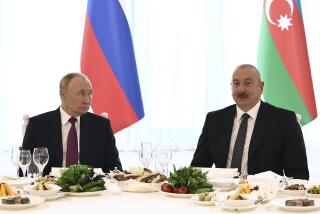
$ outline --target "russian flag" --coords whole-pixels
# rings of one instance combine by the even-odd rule
[[[131,125],[144,117],[144,112],[135,58],[133,45],[129,26],[121,6],[118,0],[88,0],[87,10],[83,42],[81,58],[81,71],[88,76],[92,83],[93,87],[92,109],[96,114],[100,114],[104,112],[108,113],[114,132],[117,132]]]

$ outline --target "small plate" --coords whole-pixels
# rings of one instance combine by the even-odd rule
[[[279,191],[280,195],[287,196],[303,196],[305,195],[307,191],[305,190],[283,190],[285,189]]]
[[[2,203],[1,199],[4,198],[8,198],[6,197],[0,197],[0,209],[22,209],[32,207],[44,202],[45,199],[41,197],[37,196],[26,196],[30,199],[30,203],[28,204],[2,204]]]
[[[309,198],[320,198],[320,194],[312,194],[308,193],[305,195]]]
[[[236,212],[241,211],[249,210],[257,208],[259,205],[254,204],[254,205],[247,206],[241,207],[228,206],[223,204],[221,207],[225,210],[232,211]]]
[[[198,196],[196,195],[197,196],[193,196],[191,199],[192,202],[198,205],[205,206],[213,206],[215,205],[215,201],[211,200],[212,201],[200,201],[198,200]]]
[[[71,196],[83,197],[84,195],[84,197],[89,196],[94,196],[99,195],[107,191],[108,190],[100,190],[102,191],[88,192],[66,192],[65,191],[66,195]]]
[[[282,198],[278,198],[280,199],[275,199],[271,201],[271,205],[272,204],[281,209],[289,211],[303,212],[308,211],[315,210],[320,208],[320,201],[318,200],[314,200],[315,202],[315,206],[287,206],[285,205],[285,201],[289,199]]]
[[[35,185],[29,185],[24,187],[26,191],[27,190],[30,194],[31,195],[33,195],[43,197],[47,197],[56,196],[59,191],[60,189],[61,191],[61,187],[57,185],[53,184],[46,184],[52,188],[53,189],[47,190],[36,190],[34,189]]]
[[[116,181],[121,190],[125,192],[134,192],[141,193],[156,192],[160,191],[161,187],[161,183],[147,183],[141,182],[131,179],[130,179],[126,181]]]
[[[161,191],[162,194],[169,197],[182,198],[190,198],[198,194],[182,194],[172,193]]]
[[[216,188],[220,190],[218,191],[224,192],[228,192],[235,189],[238,185],[239,184],[234,184],[233,186],[227,187],[220,187]]]
[[[27,185],[33,182],[33,179],[25,178],[27,179],[21,178],[20,179],[8,180],[4,181],[11,186],[13,186],[17,188],[18,189],[23,188],[23,186]]]
[[[216,179],[212,179],[208,180],[208,183],[211,184],[216,187],[223,188],[231,188],[235,186],[236,184],[235,185],[235,180],[232,178],[214,178]]]
[[[49,201],[58,199],[63,197],[67,194],[64,192],[58,192],[56,195],[44,197],[42,198],[45,198],[46,201]]]

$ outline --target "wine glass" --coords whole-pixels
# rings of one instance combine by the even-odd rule
[[[153,152],[152,143],[150,142],[142,142],[140,146],[139,153],[139,158],[142,163],[144,167],[144,168],[148,168],[148,167],[152,161],[153,157]]]
[[[11,149],[11,161],[16,168],[17,173],[16,178],[19,179],[19,160],[18,155],[19,147],[13,146]]]
[[[37,167],[38,167],[39,171],[38,177],[42,177],[43,175],[43,171],[49,160],[49,156],[48,149],[45,147],[37,147],[39,148],[35,148],[33,154],[33,160]]]
[[[31,155],[30,150],[20,150],[18,154],[19,154],[18,157],[18,163],[20,167],[22,170],[23,174],[23,178],[26,178],[27,176],[27,169],[31,163]]]
[[[172,151],[170,150],[159,150],[158,152],[157,150],[156,158],[159,164],[161,165],[163,173],[166,175],[168,175],[168,165],[171,160],[172,156]]]

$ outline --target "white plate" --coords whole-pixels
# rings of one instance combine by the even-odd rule
[[[184,198],[190,198],[198,194],[184,194],[172,193],[161,191],[162,194],[169,197]]]
[[[304,196],[306,194],[306,190],[283,190],[285,189],[279,191],[280,195],[287,196]]]
[[[42,198],[45,198],[46,201],[49,201],[58,199],[63,197],[67,194],[64,192],[58,192],[56,195],[44,197]]]
[[[315,206],[304,206],[306,207],[298,206],[287,206],[285,205],[285,201],[289,199],[281,198],[279,199],[275,199],[271,201],[271,203],[281,209],[289,211],[297,211],[301,212],[315,210],[320,208],[320,201],[315,199],[313,199],[315,203]]]
[[[58,191],[61,190],[61,187],[57,185],[53,184],[46,184],[48,185],[53,189],[49,190],[34,190],[35,185],[31,185],[25,186],[25,190],[26,190],[31,194],[29,195],[33,195],[43,197],[48,197],[57,195]]]
[[[28,204],[11,204],[13,205],[7,204],[2,204],[2,201],[0,201],[0,208],[7,209],[22,209],[32,207],[37,205],[43,202],[44,202],[45,199],[41,197],[37,196],[26,196],[30,199],[30,203]],[[6,197],[1,197],[0,200],[3,198],[8,198]]]
[[[243,211],[247,210],[254,209],[260,205],[252,205],[243,207],[239,207],[229,206],[223,204],[221,207],[226,210],[231,211],[237,212],[239,211]]]
[[[107,191],[108,190],[100,190],[102,191],[88,192],[66,192],[65,191],[66,195],[71,196],[76,196],[80,197],[85,196],[92,196],[99,195]]]
[[[320,198],[320,194],[312,194],[308,193],[305,195],[309,198]]]
[[[19,178],[21,179],[8,180],[4,181],[11,186],[13,186],[19,189],[26,185],[31,184],[29,183],[33,182],[33,180],[28,178],[24,179],[25,178]]]
[[[218,191],[224,192],[228,192],[235,189],[238,185],[236,184],[232,185],[234,186],[228,187],[220,187],[216,188],[220,190]]]
[[[209,201],[200,201],[198,200],[198,196],[196,196],[198,195],[194,196],[191,198],[192,202],[194,202],[196,204],[203,206],[214,206],[215,204],[215,202],[213,200]]]
[[[235,180],[232,178],[214,178],[216,179],[212,179],[208,180],[208,183],[211,184],[216,187],[223,188],[231,188],[235,186],[236,184],[235,185]]]
[[[126,181],[117,181],[117,183],[120,189],[125,192],[132,192],[143,193],[152,192],[156,192],[160,191],[161,187],[161,183],[147,183],[141,182],[131,179],[130,179]]]

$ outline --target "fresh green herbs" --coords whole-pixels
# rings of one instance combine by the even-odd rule
[[[213,191],[212,185],[207,182],[207,174],[208,172],[203,173],[200,169],[192,167],[186,167],[180,168],[177,170],[175,166],[173,164],[174,170],[170,175],[168,179],[168,183],[173,186],[175,187],[179,187],[183,186],[187,187],[190,193],[199,193],[204,191],[207,192]]]
[[[93,170],[94,169],[86,165],[74,165],[69,167],[69,168],[62,172],[61,177],[57,180],[58,185],[62,187],[64,191],[73,192],[88,192],[99,191],[105,189],[104,186],[105,182],[103,179],[104,175],[95,175]]]

